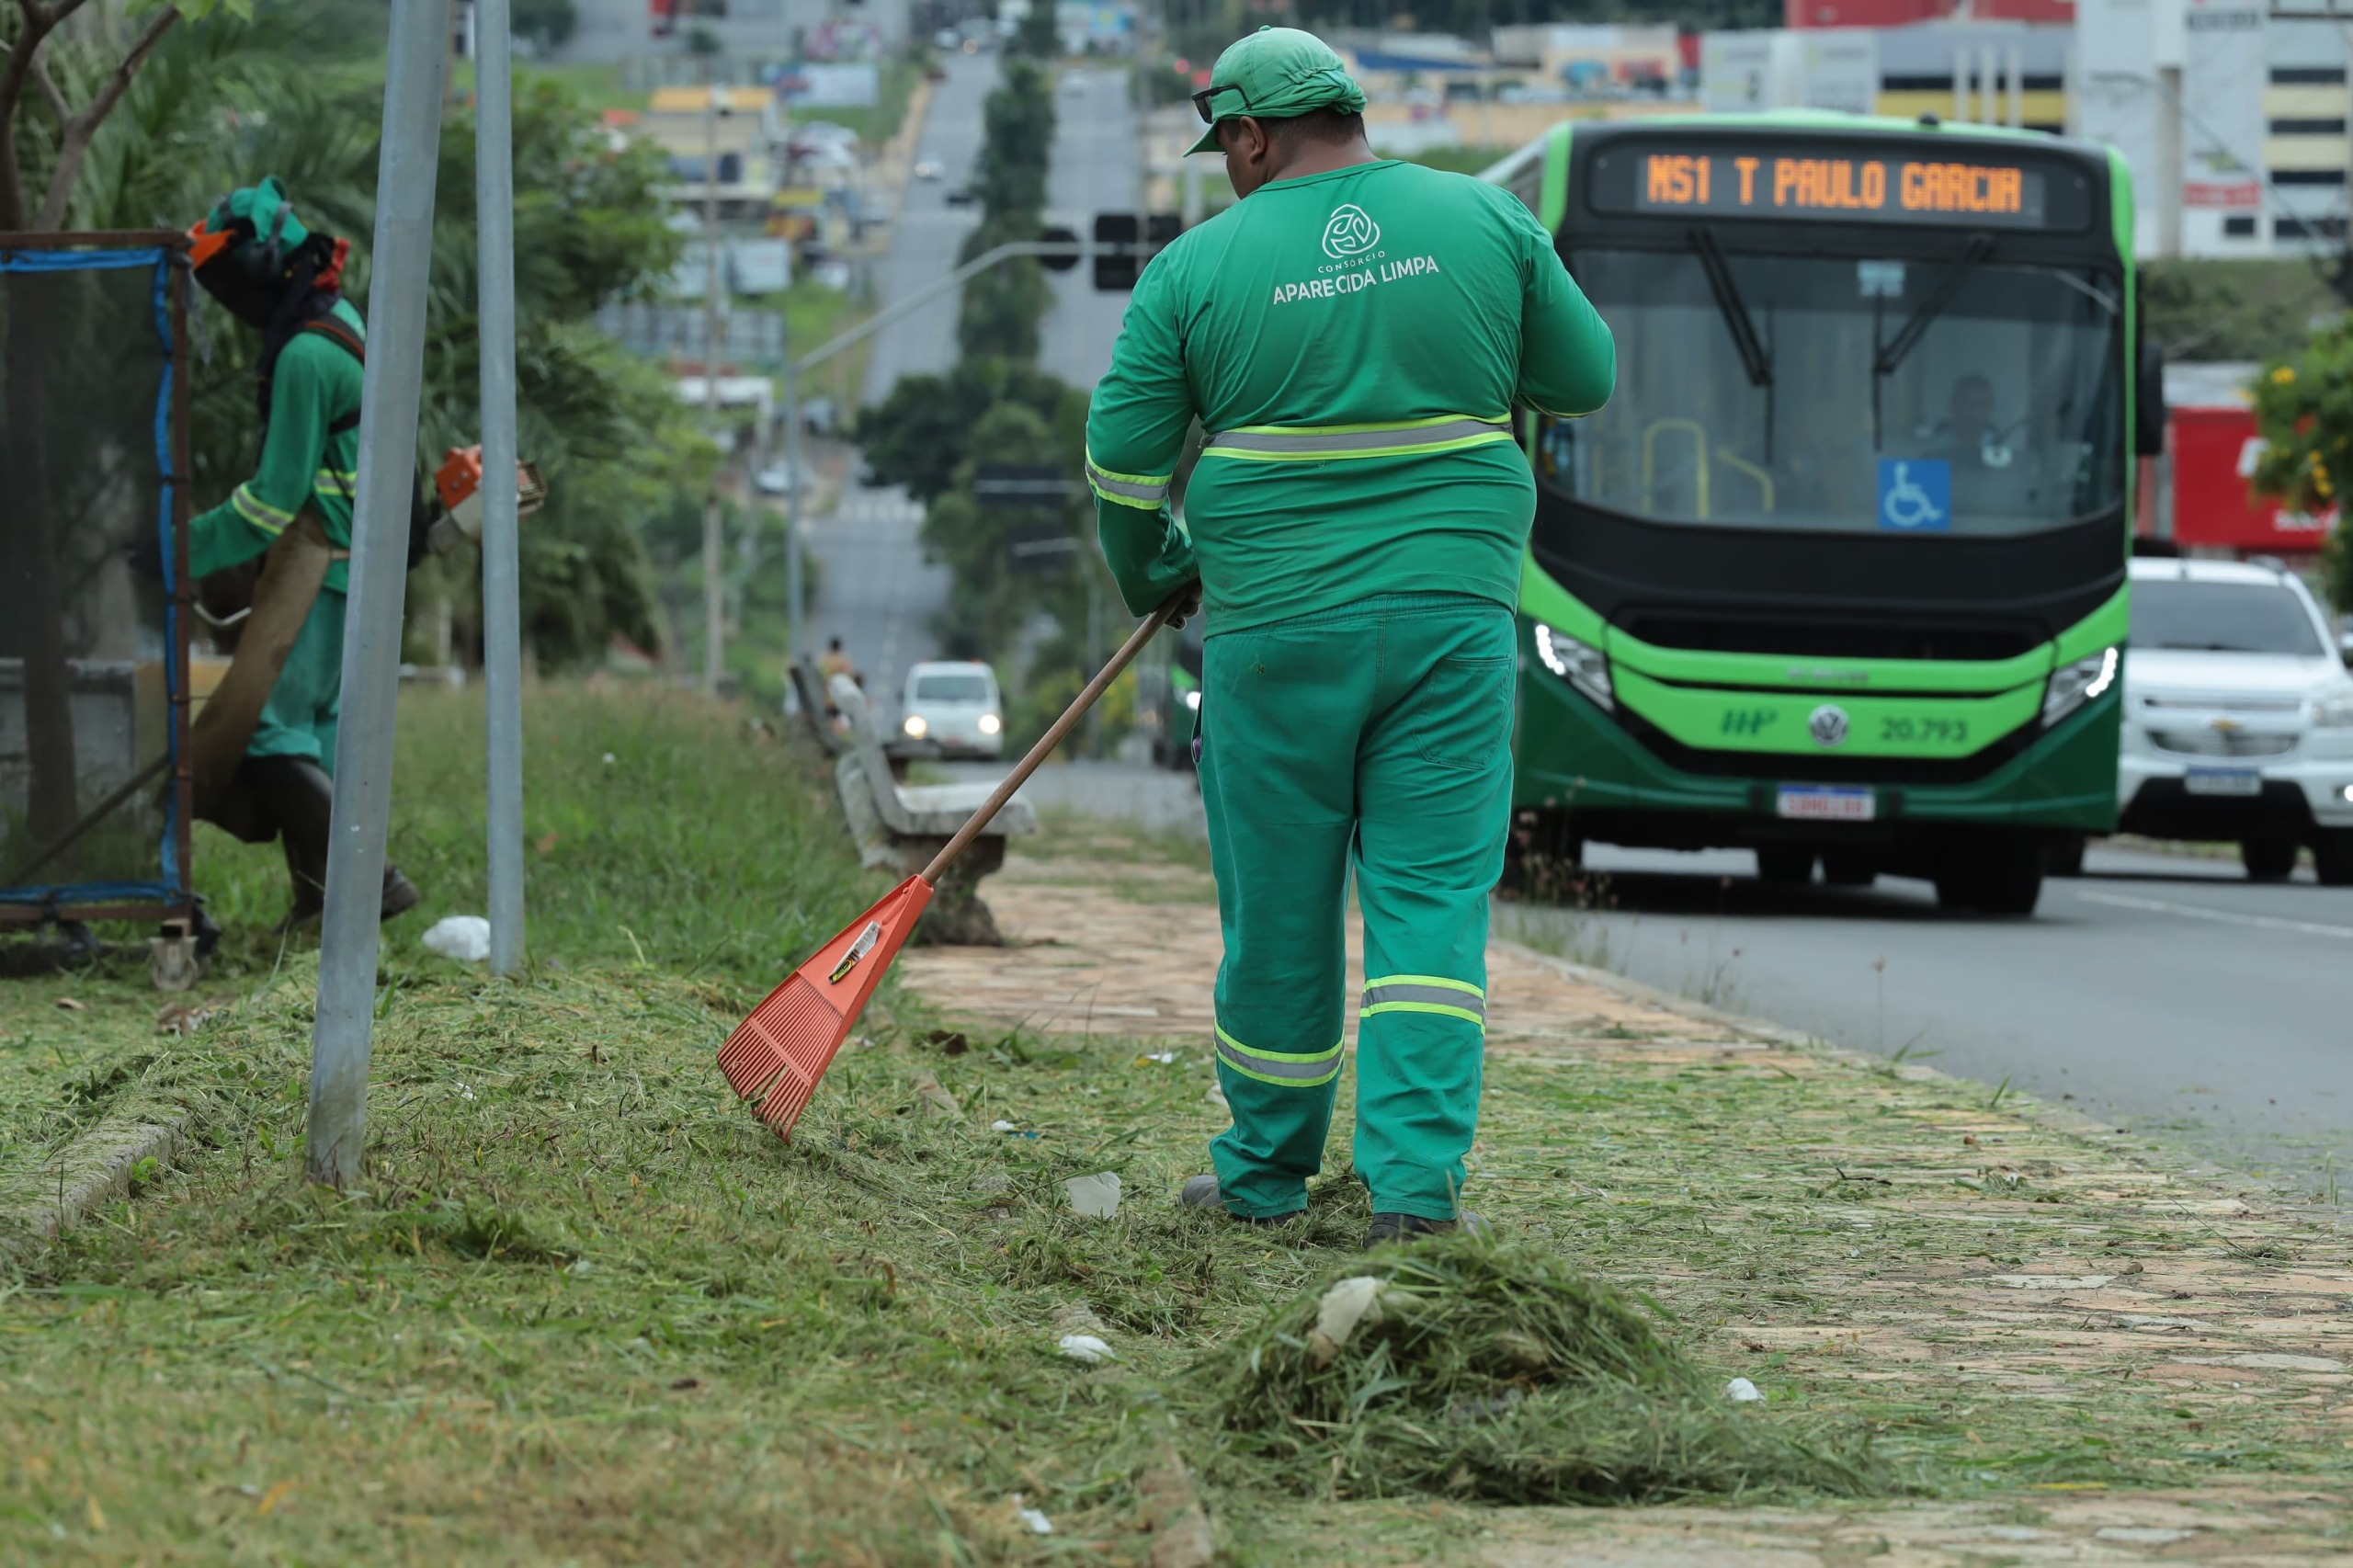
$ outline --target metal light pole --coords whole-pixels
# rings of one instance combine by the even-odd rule
[[[474,11],[477,71],[477,201],[483,491],[483,586],[486,710],[488,869],[492,971],[504,976],[521,967],[525,953],[521,680],[514,259],[510,0],[476,0]]]
[[[718,120],[721,88],[714,61],[709,72],[706,116],[706,171],[703,233],[707,261],[704,370],[706,412],[715,435],[719,418],[720,292],[722,286],[718,229]],[[704,577],[705,649],[703,688],[707,696],[718,696],[723,655],[723,552],[718,470],[714,471],[703,515],[702,562]]]
[[[789,331],[784,347],[784,402],[787,466],[786,517],[789,609],[788,665],[799,657],[803,648],[804,604],[803,554],[801,529],[801,426],[799,399],[799,369],[794,360]]]
[[[392,780],[405,570],[405,542],[415,468],[439,132],[442,56],[449,40],[449,0],[392,0],[369,303],[371,349],[366,363],[332,824],[308,1111],[307,1169],[312,1180],[344,1187],[360,1176],[380,937],[379,924]]]

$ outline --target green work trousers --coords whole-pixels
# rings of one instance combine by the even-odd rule
[[[331,776],[335,767],[347,602],[345,594],[322,587],[305,619],[258,721],[244,755],[256,757],[294,756],[313,760]]]
[[[1455,1218],[1482,1090],[1488,898],[1500,875],[1509,816],[1515,619],[1503,606],[1464,595],[1386,595],[1300,618],[1210,637],[1204,650],[1201,778],[1225,949],[1216,987],[1217,1070],[1234,1123],[1211,1147],[1223,1202],[1244,1217],[1275,1218],[1304,1208],[1307,1178],[1320,1170],[1343,1061],[1345,912],[1351,868],[1363,919],[1366,981],[1359,1020],[1354,1168],[1370,1187],[1375,1211]]]

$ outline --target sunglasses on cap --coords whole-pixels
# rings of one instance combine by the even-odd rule
[[[1232,91],[1242,97],[1244,110],[1255,112],[1255,108],[1242,88],[1233,84],[1212,85],[1191,94],[1190,97],[1203,124],[1214,124],[1214,116],[1211,104],[1211,99],[1219,93]]]

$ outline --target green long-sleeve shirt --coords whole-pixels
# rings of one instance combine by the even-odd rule
[[[270,414],[258,471],[220,505],[197,517],[191,527],[190,570],[198,578],[249,560],[267,551],[306,503],[314,506],[330,543],[349,550],[358,455],[358,429],[332,430],[331,426],[358,413],[364,374],[359,361],[348,349],[319,332],[304,332],[287,343],[277,362],[271,391]],[[364,322],[349,302],[337,302],[333,319],[364,339]],[[348,562],[333,562],[324,586],[338,593],[347,591]]]
[[[1515,606],[1535,489],[1509,422],[1516,402],[1564,416],[1588,414],[1605,403],[1615,383],[1611,335],[1562,265],[1551,237],[1516,197],[1470,177],[1386,160],[1267,185],[1163,250],[1140,278],[1108,371],[1095,391],[1087,427],[1087,460],[1103,550],[1131,611],[1142,615],[1198,574],[1213,634],[1392,592],[1458,592]],[[1171,517],[1165,495],[1194,417],[1210,437],[1188,483],[1183,528]]]

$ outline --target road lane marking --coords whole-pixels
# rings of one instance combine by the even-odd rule
[[[2126,895],[2078,890],[2071,890],[2078,899],[2117,907],[2165,914],[2238,926],[2353,940],[2353,927],[2205,908]]]

